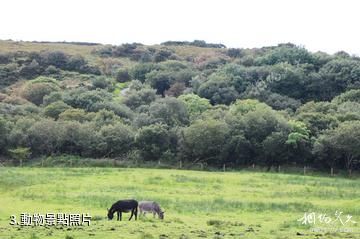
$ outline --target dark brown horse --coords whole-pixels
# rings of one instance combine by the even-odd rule
[[[126,212],[131,212],[131,217],[130,215],[129,222],[132,218],[134,214],[135,216],[135,220],[137,220],[137,214],[138,202],[135,200],[120,200],[118,201],[112,205],[110,209],[108,209],[108,213],[107,215],[109,220],[112,220],[115,212],[117,212],[117,219],[118,221],[122,219],[122,214],[123,212],[128,213]]]

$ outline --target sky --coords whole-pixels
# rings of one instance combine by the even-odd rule
[[[108,44],[117,44],[139,42],[145,44],[157,44],[170,40],[191,41],[197,39],[213,43],[222,43],[229,47],[249,48],[275,45],[289,42],[302,46],[312,51],[321,51],[332,53],[343,50],[351,54],[360,55],[360,0],[354,0],[184,0],[35,0],[0,0],[0,39],[6,39],[30,41],[70,41],[93,42]]]

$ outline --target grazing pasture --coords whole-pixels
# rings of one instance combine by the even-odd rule
[[[254,172],[208,172],[154,169],[85,168],[0,168],[0,239],[21,238],[35,239],[48,238],[74,239],[83,238],[130,238],[145,239],[158,238],[305,238],[360,238],[360,179],[337,178]],[[61,226],[46,226],[25,227],[9,225],[11,215],[16,215],[17,219],[25,212],[32,214],[39,213],[90,213],[92,217],[90,226],[69,227]],[[107,219],[107,209],[119,199],[128,199],[156,201],[166,213],[165,220],[160,220],[151,216],[141,217],[136,221],[119,221]],[[358,224],[348,223],[343,226],[336,221],[331,227],[323,224],[303,225],[298,220],[306,213],[326,214],[335,219],[334,213],[338,210],[343,212],[343,219],[349,213]],[[318,232],[311,231],[316,227],[329,227],[325,230]],[[122,216],[126,219],[131,215],[127,213]],[[344,228],[348,232],[341,232]]]

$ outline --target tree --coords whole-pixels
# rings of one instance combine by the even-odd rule
[[[328,156],[331,158],[335,158],[341,161],[341,166],[347,169],[349,176],[351,176],[354,165],[358,164],[360,159],[360,121],[350,121],[342,123],[336,128],[325,131],[323,135],[319,137],[316,143],[315,152]]]
[[[121,83],[126,82],[132,79],[131,78],[131,77],[127,69],[119,69],[116,73],[116,80]]]
[[[137,91],[131,91],[127,94],[125,99],[124,100],[125,105],[132,109],[136,109],[138,107],[142,105],[148,105],[156,99],[156,91],[152,89],[145,88]]]
[[[151,63],[141,63],[136,65],[130,70],[130,74],[133,80],[134,79],[141,81],[142,83],[144,82],[146,78],[146,74],[158,68],[159,67],[155,64]]]
[[[60,90],[55,79],[44,77],[39,77],[34,80],[26,83],[22,93],[22,96],[29,101],[37,105],[39,105],[43,103],[43,99],[44,97],[52,92]]]
[[[59,115],[65,111],[72,108],[72,107],[66,104],[62,101],[58,101],[53,103],[52,103],[45,107],[44,111],[44,115],[48,117],[55,118],[53,119],[58,119]]]
[[[7,141],[8,135],[10,130],[8,122],[2,117],[0,115],[0,154],[3,153],[4,153],[5,149],[7,146]]]
[[[244,137],[250,146],[245,149],[248,153],[248,158],[251,159],[251,163],[259,162],[268,166],[277,163],[281,163],[275,160],[270,151],[284,152],[284,146],[280,143],[286,141],[289,131],[289,126],[287,121],[284,116],[273,110],[268,106],[255,100],[239,100],[230,106],[229,112],[226,118],[233,136],[232,137],[238,138]],[[270,148],[273,146],[281,147],[279,148]],[[285,161],[287,157],[280,159]]]
[[[302,122],[306,124],[306,126],[310,131],[312,136],[318,136],[321,131],[332,128],[336,127],[338,125],[338,121],[336,117],[336,105],[328,102],[315,102],[311,101],[298,108],[295,117],[295,119]]]
[[[266,137],[262,143],[262,149],[264,153],[263,159],[265,164],[268,168],[267,169],[268,172],[270,170],[272,166],[279,166],[286,163],[288,161],[289,155],[288,151],[288,147],[286,144],[287,137],[287,133],[283,131],[281,132],[273,132]]]
[[[211,105],[208,99],[202,98],[192,93],[193,94],[186,94],[179,96],[179,98],[178,99],[182,101],[185,105],[190,118],[192,120],[196,119],[200,114],[207,110],[211,108]]]
[[[273,65],[282,62],[286,62],[290,64],[295,65],[305,63],[312,63],[314,60],[312,54],[302,47],[300,47],[290,43],[285,43],[287,44],[280,44],[276,47],[273,47],[264,57],[260,57],[257,59],[257,63],[260,64],[264,64]]]
[[[290,145],[291,147],[292,157],[294,162],[299,162],[306,165],[306,164],[311,163],[308,161],[311,155],[311,146],[310,131],[307,127],[305,123],[298,121],[290,120],[289,122],[290,130],[291,130],[287,137],[286,144]]]
[[[238,97],[238,93],[228,80],[224,77],[213,76],[207,81],[201,85],[200,86],[197,92],[201,97],[206,98],[210,100],[211,104],[229,104],[236,100]]]
[[[317,84],[312,88],[325,95],[322,100],[330,100],[339,94],[347,90],[354,88],[358,88],[358,80],[360,77],[360,62],[353,60],[349,59],[337,58],[325,64],[319,71],[321,79],[313,83]]]
[[[39,75],[42,71],[42,70],[38,62],[34,59],[33,59],[30,64],[23,66],[20,70],[20,75],[26,78],[30,79],[35,77]]]
[[[43,119],[34,123],[30,128],[28,132],[28,136],[31,150],[35,155],[49,155],[60,152],[58,151],[62,145],[62,140],[64,136],[65,131],[62,129],[61,125],[57,123],[51,119]]]
[[[68,92],[63,97],[63,101],[74,108],[79,108],[83,109],[87,111],[93,111],[93,108],[94,104],[101,102],[107,101],[111,101],[113,97],[112,98],[112,94],[104,90],[98,89],[89,91],[83,88],[79,88]]]
[[[162,124],[152,124],[154,125],[145,126],[139,129],[135,137],[135,141],[138,149],[139,149],[143,159],[148,161],[161,159],[167,150],[169,150],[170,142],[170,136],[166,126]]]
[[[20,167],[22,167],[24,161],[30,157],[31,153],[30,148],[26,148],[21,147],[14,149],[10,149],[9,152],[12,158],[19,162]]]
[[[356,90],[350,90],[341,94],[334,98],[332,102],[336,103],[337,104],[343,103],[348,101],[360,103],[360,90],[358,89]]]
[[[107,125],[101,128],[99,134],[101,137],[101,141],[98,147],[104,156],[112,157],[117,156],[122,156],[131,150],[134,144],[134,134],[131,129],[127,126],[121,123],[117,123],[113,125]]]
[[[80,109],[76,109],[70,108],[59,114],[58,119],[64,121],[77,121],[81,123],[92,120],[91,119],[91,116],[84,111],[86,110]]]
[[[110,88],[108,87],[112,86],[112,84],[111,80],[105,77],[101,76],[96,76],[98,77],[94,77],[92,80],[93,87],[96,89],[98,88],[103,89]]]
[[[206,163],[217,166],[221,165],[225,160],[227,156],[226,147],[225,148],[229,134],[229,129],[226,123],[221,121],[213,120],[200,120],[195,122],[188,127],[184,129],[182,136],[182,140],[181,153],[185,159],[195,164],[198,163]]]
[[[271,67],[271,72],[266,79],[267,87],[270,91],[296,99],[302,99],[306,98],[305,87],[305,83],[306,77],[305,72],[303,68],[291,65],[287,63],[280,63]]]
[[[183,126],[187,124],[189,119],[187,111],[185,105],[179,100],[173,97],[166,97],[161,99],[160,99],[150,104],[149,110],[149,114],[152,119],[153,119],[152,122],[160,123],[165,124],[171,127],[178,126]]]

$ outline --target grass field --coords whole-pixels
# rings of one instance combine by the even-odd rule
[[[353,179],[306,176],[269,173],[243,172],[231,172],[227,173],[153,169],[84,168],[0,168],[0,238],[60,238],[64,239],[93,238],[251,238],[360,238],[360,179]],[[137,221],[126,221],[130,214],[124,214],[122,222],[106,220],[106,208],[119,199],[127,198],[154,200],[159,202],[165,211],[165,220],[153,219],[150,215]],[[9,225],[11,215],[15,215],[18,220],[22,212],[33,213],[88,213],[92,215],[91,225],[79,227],[46,226],[25,227]],[[332,224],[322,224],[317,220],[315,225],[303,225],[297,220],[304,216],[305,212],[314,212],[318,215],[325,213],[336,222]],[[359,223],[348,222],[343,225],[334,219],[336,210],[343,212],[342,217],[345,222],[347,213],[352,215],[352,220]],[[324,228],[322,232],[313,232],[313,228]],[[341,232],[344,228],[348,232]]]

